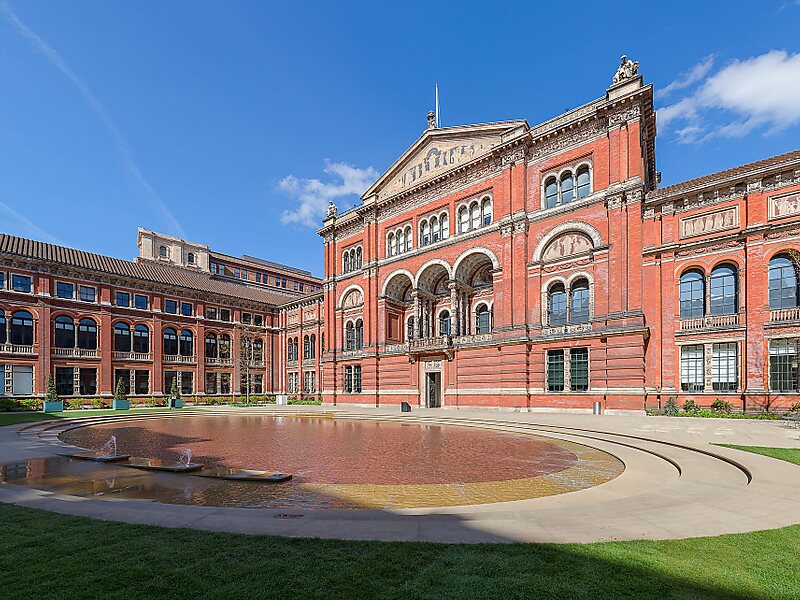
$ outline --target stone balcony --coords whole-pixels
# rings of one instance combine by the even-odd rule
[[[234,363],[231,358],[211,357],[205,357],[205,364],[211,366],[230,366]]]
[[[795,307],[791,308],[787,308],[772,310],[769,313],[769,323],[777,323],[793,321],[800,321],[800,307]]]
[[[169,355],[163,355],[163,362],[166,363],[189,364],[193,364],[197,361],[195,356]]]
[[[149,353],[130,352],[118,351],[113,351],[113,361],[151,361],[151,354]]]
[[[451,349],[453,345],[453,337],[447,335],[442,336],[423,338],[411,339],[408,344],[410,353],[428,352],[443,351]]]
[[[493,333],[483,333],[483,334],[462,335],[453,338],[453,345],[456,347],[467,346],[476,344],[480,344],[493,341]]]
[[[680,320],[679,327],[679,332],[687,332],[710,329],[716,329],[730,327],[734,327],[740,325],[740,316],[737,312],[733,314],[719,315],[712,315],[691,319],[684,319]]]
[[[98,354],[97,349],[66,348],[53,348],[53,355],[61,357],[84,358],[97,358]]]
[[[0,344],[0,353],[4,354],[21,355],[33,355],[35,354],[33,345]]]

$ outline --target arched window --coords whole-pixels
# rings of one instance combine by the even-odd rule
[[[545,204],[546,208],[551,208],[557,206],[558,202],[558,186],[557,181],[555,177],[551,177],[546,181],[545,186]]]
[[[356,268],[361,270],[363,258],[362,248],[359,246],[356,250]]]
[[[407,341],[410,340],[414,339],[414,317],[412,316],[413,317],[409,317],[407,324],[407,331],[406,335]]]
[[[439,222],[438,218],[434,216],[430,219],[431,239],[432,242],[436,242],[439,241],[440,237]]]
[[[482,225],[486,226],[491,224],[493,216],[492,209],[492,200],[488,197],[483,199],[481,207],[482,219]]]
[[[479,228],[481,223],[480,206],[477,201],[476,201],[471,204],[470,208],[471,214],[471,229],[473,230]]]
[[[680,319],[686,319],[699,318],[704,316],[705,312],[705,297],[704,276],[700,271],[690,270],[681,275],[679,292],[680,296]]]
[[[769,263],[769,306],[771,310],[797,307],[800,303],[798,300],[798,266],[784,254],[771,259]]]
[[[459,209],[458,218],[459,216],[459,232],[464,233],[468,231],[469,227],[469,216],[467,207],[464,206]]]
[[[182,356],[194,356],[193,341],[193,333],[189,330],[182,330],[179,340],[179,354]]]
[[[397,248],[396,253],[399,254],[405,252],[405,232],[402,230],[398,230],[396,238],[397,240],[396,245],[397,243]]]
[[[441,224],[441,239],[447,239],[449,236],[449,217],[446,213],[442,215],[440,220]]]
[[[360,319],[358,319],[355,324],[354,341],[356,350],[361,350],[363,347],[363,321]]]
[[[590,315],[590,304],[589,285],[587,279],[580,279],[572,284],[570,291],[570,323],[588,323]]]
[[[421,246],[427,246],[430,242],[430,223],[426,220],[423,221],[421,226],[420,243]]]
[[[142,324],[139,324],[134,327],[133,336],[133,352],[145,354],[149,354],[150,350],[150,341],[149,330],[147,326]]]
[[[173,356],[178,355],[178,342],[176,329],[171,328],[165,328],[163,331],[163,351],[164,355]]]
[[[591,193],[591,180],[588,166],[584,165],[578,169],[577,176],[577,194],[578,200],[587,196]]]
[[[167,247],[162,245],[159,249],[159,257],[162,258],[167,258],[168,256],[168,252]]]
[[[344,252],[343,255],[343,273],[347,273],[350,271],[350,267],[349,252]]]
[[[229,360],[231,357],[231,340],[229,334],[221,334],[219,337],[219,358],[222,359]]]
[[[563,175],[561,179],[561,204],[565,204],[571,202],[574,198],[574,181],[572,173],[568,172]]]
[[[395,236],[393,232],[389,233],[387,243],[389,256],[394,256],[396,252],[395,240]]]
[[[449,336],[451,332],[451,323],[450,312],[444,309],[439,315],[439,336]]]
[[[255,338],[252,343],[253,353],[252,352],[254,362],[259,363],[263,361],[264,353],[264,344],[262,338]]]
[[[315,357],[316,359],[316,335],[312,334],[310,340],[311,338],[310,358],[314,359]]]
[[[345,350],[350,351],[354,350],[355,342],[355,330],[353,322],[348,322],[345,329]]]
[[[735,268],[729,265],[721,265],[713,269],[710,280],[710,310],[712,315],[721,315],[734,314],[738,311],[737,286],[737,272]]]
[[[8,340],[7,329],[7,324],[5,314],[0,310],[0,344],[6,344]]]
[[[410,251],[412,248],[412,230],[410,226],[407,226],[405,230],[405,251]]]
[[[195,262],[195,257],[194,253],[190,252],[189,251],[187,258],[188,265],[189,264],[194,264]]]
[[[86,349],[93,350],[97,348],[97,324],[92,318],[84,318],[79,321],[78,326],[77,347],[81,349]]]
[[[548,321],[550,326],[558,326],[565,325],[567,321],[567,300],[565,286],[561,283],[557,283],[550,287],[548,294],[548,299],[549,317]]]
[[[57,348],[75,348],[75,329],[73,319],[63,314],[55,319],[54,326],[54,346]]]
[[[218,342],[217,337],[214,333],[208,332],[210,333],[206,333],[205,340],[205,356],[208,358],[218,358]]]
[[[30,312],[24,311],[17,311],[12,314],[11,325],[11,343],[15,345],[33,345],[33,318]]]
[[[489,309],[486,304],[480,304],[476,309],[476,334],[487,334],[491,332],[491,322]]]
[[[304,359],[308,359],[311,357],[310,354],[310,341],[308,336],[306,335],[303,339],[304,343],[303,346],[304,350],[303,355]]]
[[[130,326],[126,323],[121,322],[116,324],[114,327],[114,350],[117,352],[131,352],[132,343]]]

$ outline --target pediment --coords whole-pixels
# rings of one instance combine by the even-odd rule
[[[390,197],[458,168],[490,153],[493,149],[517,135],[526,132],[529,128],[525,121],[508,121],[504,122],[458,127],[428,129],[364,194],[364,199],[377,195],[379,200]]]

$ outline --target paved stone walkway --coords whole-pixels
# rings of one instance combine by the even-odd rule
[[[0,484],[0,501],[62,513],[125,522],[254,534],[377,540],[463,542],[583,542],[642,539],[672,539],[775,528],[800,522],[797,499],[800,494],[800,467],[767,457],[712,445],[718,443],[800,448],[800,430],[772,421],[498,412],[475,410],[418,410],[404,414],[384,409],[309,407],[270,407],[243,409],[216,407],[197,411],[209,415],[245,412],[264,414],[336,412],[336,418],[381,419],[481,427],[556,437],[608,451],[626,463],[625,473],[613,480],[592,488],[557,496],[485,505],[420,509],[376,510],[308,510],[288,511],[171,505],[139,500],[106,500],[71,497],[9,484]],[[56,433],[40,423],[18,432],[21,426],[0,427],[0,464],[65,451]],[[121,417],[95,417],[99,423],[114,418],[139,419],[140,414]]]

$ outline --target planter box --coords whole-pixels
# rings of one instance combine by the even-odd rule
[[[179,398],[176,399],[170,398],[167,401],[167,405],[169,409],[174,408],[178,409],[183,408],[184,404],[183,399]]]
[[[46,413],[59,412],[63,412],[64,408],[64,404],[63,401],[56,401],[52,402],[43,402],[43,412]]]
[[[126,399],[127,400],[116,400],[116,399],[112,401],[112,408],[115,410],[130,410],[130,401]]]

